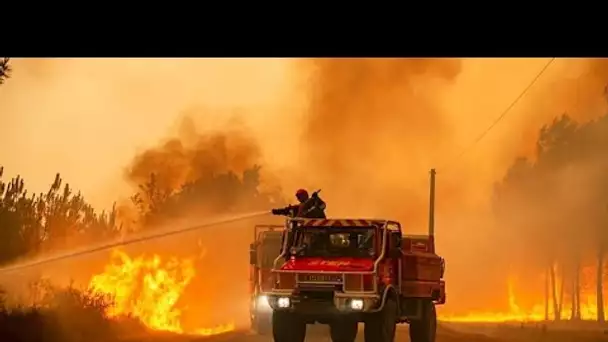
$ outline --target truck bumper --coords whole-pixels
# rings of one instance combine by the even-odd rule
[[[296,312],[305,315],[317,315],[321,316],[344,315],[355,315],[372,312],[375,312],[380,305],[381,298],[378,294],[362,293],[352,293],[334,292],[333,297],[331,301],[322,301],[308,300],[296,294],[284,292],[274,292],[268,294],[268,301],[273,310],[279,311],[287,311]]]

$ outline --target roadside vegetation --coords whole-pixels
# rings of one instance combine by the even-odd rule
[[[605,260],[608,244],[608,160],[605,155],[608,150],[608,114],[589,122],[580,123],[565,114],[540,129],[535,156],[531,158],[519,158],[514,161],[503,180],[496,185],[494,206],[497,222],[504,222],[504,226],[499,229],[503,238],[518,249],[533,274],[544,274],[545,284],[545,319],[558,321],[562,319],[577,320],[590,317],[581,317],[581,303],[588,304],[588,298],[582,298],[582,292],[593,295],[596,308],[595,319],[600,322],[605,321],[604,304],[604,283],[607,272]]]

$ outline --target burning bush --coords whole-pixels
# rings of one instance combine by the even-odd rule
[[[123,251],[115,251],[113,262],[107,265],[103,273],[93,276],[89,285],[90,291],[101,298],[113,297],[113,303],[105,308],[105,313],[111,318],[132,317],[139,320],[148,328],[156,330],[207,336],[234,330],[234,323],[229,323],[214,327],[197,327],[193,329],[183,329],[182,324],[182,309],[179,302],[185,290],[195,275],[195,270],[192,261],[187,259],[181,260],[174,258],[165,261],[158,255],[147,257],[143,255],[133,259]]]
[[[114,298],[114,303],[106,309],[106,313],[111,317],[119,317],[127,315],[132,315],[151,328],[158,330],[181,332],[180,318],[181,312],[176,306],[181,294],[194,275],[192,263],[187,260],[179,261],[174,259],[164,264],[158,254],[151,258],[139,257],[132,260],[126,253],[115,251],[115,261],[106,267],[105,272],[94,276],[90,283],[91,291],[102,296],[106,294]]]

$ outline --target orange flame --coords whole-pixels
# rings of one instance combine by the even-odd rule
[[[507,281],[508,311],[500,311],[474,312],[462,315],[446,314],[440,314],[439,319],[444,321],[459,322],[532,322],[544,321],[546,317],[550,320],[554,319],[554,308],[552,296],[548,299],[548,303],[545,303],[544,294],[530,305],[528,305],[524,308],[519,302],[515,292],[516,284],[516,278],[511,276]],[[581,273],[580,306],[580,319],[585,320],[593,320],[597,319],[597,294],[593,291],[595,288],[595,279],[593,266],[584,267]],[[571,318],[572,308],[572,300],[569,296],[562,299],[560,317],[561,320],[567,320]],[[561,284],[561,275],[557,275],[556,284]],[[558,285],[555,292],[560,293],[561,289]],[[608,304],[606,300],[604,305]],[[545,312],[547,304],[547,313]],[[524,297],[523,294],[519,297]]]
[[[440,315],[439,319],[444,321],[459,322],[497,322],[520,321],[537,321],[544,320],[544,305],[538,306],[535,305],[531,311],[522,310],[517,303],[516,297],[514,291],[514,279],[509,277],[508,284],[508,298],[509,310],[506,312],[481,312],[471,313],[464,315]]]
[[[123,316],[131,316],[137,318],[150,329],[180,333],[184,333],[181,323],[181,310],[177,307],[177,303],[187,286],[195,275],[193,263],[189,260],[180,261],[175,258],[163,264],[159,256],[155,255],[150,259],[146,259],[142,256],[132,259],[122,251],[114,251],[112,263],[107,265],[104,272],[92,277],[88,287],[95,292],[111,296],[114,304],[107,309],[106,315],[111,318]],[[198,329],[192,333],[206,336],[219,334],[234,330],[234,324],[230,323],[211,328]]]

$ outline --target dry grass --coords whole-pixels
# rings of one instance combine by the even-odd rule
[[[119,341],[124,334],[128,333],[145,332],[141,324],[127,317],[120,320],[110,320],[104,315],[105,309],[112,303],[110,298],[70,287],[62,289],[53,288],[47,283],[41,283],[36,286],[37,291],[36,298],[42,298],[31,306],[9,307],[4,299],[0,307],[0,341],[23,342],[108,342]]]

